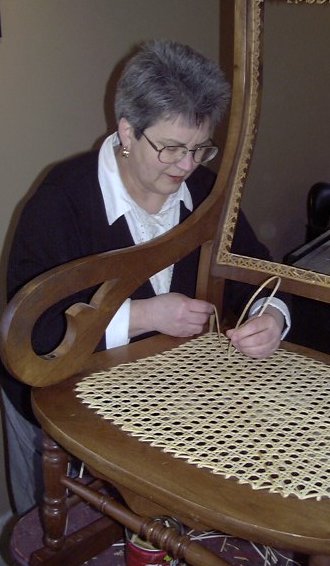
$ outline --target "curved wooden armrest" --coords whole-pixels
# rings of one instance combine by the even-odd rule
[[[116,251],[107,252],[79,259],[57,267],[37,277],[22,288],[7,306],[1,322],[0,337],[1,356],[10,373],[20,380],[34,386],[45,386],[59,382],[80,371],[85,362],[93,353],[110,321],[124,300],[128,297],[152,275],[167,266],[178,261],[214,236],[220,210],[222,192],[218,182],[211,194],[203,203],[187,220],[166,234],[147,243]],[[37,355],[32,348],[31,337],[35,323],[46,310],[63,299],[80,291],[96,286],[100,286],[89,304],[79,303],[74,304],[66,310],[67,328],[63,341],[51,352],[43,356]]]

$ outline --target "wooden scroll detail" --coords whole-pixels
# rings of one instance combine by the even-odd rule
[[[59,382],[80,371],[87,359],[92,355],[112,317],[126,298],[153,274],[176,262],[213,237],[215,232],[221,204],[221,189],[218,182],[208,199],[183,223],[161,237],[144,244],[116,251],[105,252],[70,262],[50,270],[29,282],[19,291],[6,308],[1,322],[0,335],[0,349],[3,362],[14,377],[33,386],[45,386]],[[44,356],[38,356],[34,351],[31,344],[31,336],[35,323],[46,310],[60,301],[80,291],[100,286],[89,304],[79,303],[74,304],[66,311],[67,331],[61,343],[51,352]]]

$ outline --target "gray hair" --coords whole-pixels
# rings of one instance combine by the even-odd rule
[[[142,44],[139,50],[129,61],[126,65],[117,86],[115,101],[115,111],[117,122],[124,116],[133,127],[136,137],[140,138],[142,132],[160,120],[174,118],[180,115],[186,120],[189,125],[198,126],[209,119],[212,130],[223,116],[227,107],[230,97],[230,87],[226,81],[223,73],[217,64],[190,47],[170,40],[152,40]]]

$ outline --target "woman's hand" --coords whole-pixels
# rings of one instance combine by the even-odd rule
[[[203,300],[193,299],[178,293],[169,293],[142,300],[135,300],[131,302],[130,327],[129,332],[130,338],[148,332],[155,331],[172,336],[179,337],[189,337],[201,333],[210,316],[214,310],[213,305]]]
[[[260,317],[256,316],[252,317],[237,329],[231,329],[226,332],[227,337],[231,340],[234,347],[242,353],[250,357],[257,358],[264,358],[274,353],[280,345],[284,322],[284,318],[281,312],[274,307],[269,306],[266,310]]]

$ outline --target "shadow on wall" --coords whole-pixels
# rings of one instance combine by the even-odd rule
[[[49,172],[57,163],[57,161],[46,166],[37,176],[27,191],[25,195],[16,206],[13,212],[8,229],[6,234],[0,259],[0,313],[2,314],[6,301],[6,275],[9,255],[16,228],[20,217],[25,205],[46,177]],[[104,98],[104,111],[107,127],[106,132],[94,141],[91,146],[91,150],[99,148],[107,135],[116,129],[116,122],[114,110],[115,87],[122,70],[126,62],[130,55],[127,55],[117,64],[111,74],[107,83]],[[80,152],[68,156],[69,159]],[[133,48],[132,52],[136,51],[136,48]]]

